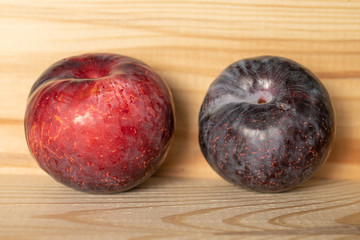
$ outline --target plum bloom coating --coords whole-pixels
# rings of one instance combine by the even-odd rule
[[[327,158],[332,147],[335,134],[335,116],[332,103],[327,91],[318,78],[307,69],[294,61],[280,57],[265,56],[238,61],[227,67],[211,85],[202,104],[199,116],[199,141],[202,152],[207,161],[216,172],[229,182],[260,192],[279,192],[291,189],[310,178],[323,164]]]

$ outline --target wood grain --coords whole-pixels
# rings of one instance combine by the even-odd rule
[[[280,55],[294,59],[309,68],[322,79],[333,98],[337,114],[337,137],[333,152],[327,164],[318,175],[323,177],[345,179],[360,179],[360,119],[360,5],[359,1],[332,0],[300,1],[283,0],[279,1],[206,1],[202,0],[168,1],[111,1],[83,0],[74,2],[70,1],[44,1],[0,0],[0,27],[2,35],[0,42],[0,82],[1,86],[0,105],[0,155],[3,160],[0,165],[0,173],[38,173],[28,153],[22,132],[22,121],[29,89],[38,76],[52,63],[65,57],[87,52],[113,52],[132,56],[141,59],[149,64],[168,82],[175,98],[177,117],[177,128],[175,140],[166,163],[159,173],[163,175],[215,177],[204,161],[197,143],[197,117],[201,103],[209,85],[226,66],[239,59],[259,55]]]
[[[84,0],[73,1],[67,0],[0,0],[0,217],[0,239],[221,239],[360,239],[360,107],[360,0],[283,0],[277,1],[247,0],[183,0],[179,1],[147,0],[116,1]],[[114,195],[91,195],[74,191],[55,182],[40,169],[30,155],[24,138],[23,119],[28,93],[34,81],[51,64],[63,58],[87,52],[113,52],[139,58],[154,68],[169,85],[173,93],[176,106],[176,129],[175,138],[166,161],[156,176],[132,191]],[[316,176],[326,179],[315,178],[291,192],[279,194],[259,194],[241,189],[225,182],[214,173],[202,156],[197,142],[197,119],[201,103],[210,84],[227,65],[240,59],[259,55],[279,55],[290,58],[308,67],[323,81],[333,99],[337,116],[337,136],[333,151],[328,161]]]
[[[280,194],[261,194],[248,191],[216,179],[166,178],[154,177],[133,191],[112,195],[91,195],[75,191],[56,183],[49,176],[28,176],[0,175],[0,200],[0,239],[106,239],[110,238],[123,239],[266,239],[309,239],[314,236],[318,239],[354,239],[360,236],[360,183],[356,181],[324,180],[312,180],[291,192]]]

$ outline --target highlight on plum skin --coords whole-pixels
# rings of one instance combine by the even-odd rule
[[[40,167],[56,180],[65,185],[78,190],[94,193],[112,193],[125,191],[134,188],[153,175],[164,161],[174,133],[174,110],[172,94],[164,81],[146,64],[134,58],[115,54],[101,53],[97,54],[85,54],[64,59],[50,66],[38,79],[34,84],[30,92],[24,120],[26,140],[31,154],[37,161]]]
[[[221,176],[228,181],[246,188],[261,192],[280,192],[292,189],[313,176],[326,160],[331,150],[335,134],[335,112],[329,94],[322,83],[311,71],[299,64],[289,59],[272,56],[259,57],[241,60],[229,65],[211,85],[203,101],[199,115],[199,142],[202,153],[211,167]]]

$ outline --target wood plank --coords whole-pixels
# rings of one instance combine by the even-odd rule
[[[248,239],[355,239],[360,238],[360,150],[360,26],[360,1],[356,0],[268,0],[215,0],[147,1],[53,0],[0,0],[0,128],[0,239]],[[63,58],[87,52],[113,52],[139,58],[153,67],[170,86],[175,99],[177,127],[174,140],[167,159],[157,174],[137,188],[124,193],[108,195],[93,195],[75,191],[56,182],[39,168],[29,153],[24,136],[23,119],[28,94],[32,84],[49,65]],[[202,100],[210,84],[227,65],[240,59],[259,55],[281,55],[295,60],[311,69],[323,81],[333,99],[337,115],[337,136],[333,151],[328,161],[314,178],[292,191],[279,194],[261,194],[245,190],[223,181],[209,166],[201,154],[197,139],[197,119]]]
[[[353,239],[360,236],[360,194],[358,181],[349,181],[314,179],[292,191],[279,194],[261,194],[245,190],[218,179],[174,178],[153,177],[141,186],[129,192],[109,195],[93,195],[80,192],[62,186],[47,176],[0,175],[0,216],[0,239],[109,239],[113,238],[130,239],[208,239],[265,239],[269,238],[284,239],[309,239],[313,237],[317,239]]]
[[[161,175],[214,177],[212,170],[207,166],[201,154],[197,141],[197,119],[201,103],[210,84],[227,65],[242,58],[260,55],[280,55],[294,59],[309,68],[323,80],[333,98],[337,114],[337,134],[336,143],[327,165],[319,172],[319,176],[342,179],[360,179],[359,163],[360,149],[360,45],[360,1],[332,0],[299,1],[285,0],[264,2],[260,0],[248,1],[244,0],[208,1],[201,0],[165,1],[111,1],[83,0],[74,2],[70,1],[0,0],[0,29],[3,37],[0,41],[0,132],[0,173],[14,173],[39,174],[39,170],[29,155],[22,130],[22,122],[26,105],[27,96],[31,86],[38,76],[52,63],[65,57],[87,52],[113,52],[132,56],[143,60],[155,69],[168,83],[175,98],[177,117],[177,130],[175,140],[167,160],[160,172]]]

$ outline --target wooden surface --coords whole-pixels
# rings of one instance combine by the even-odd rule
[[[360,182],[347,180],[313,180],[291,192],[279,194],[261,194],[244,190],[216,179],[203,179],[154,177],[133,191],[111,195],[92,195],[74,191],[54,182],[45,176],[10,176],[0,176],[1,185],[0,190],[0,235],[3,239],[145,239],[315,239],[356,239],[360,237]]]
[[[353,239],[355,234],[359,234],[360,210],[359,206],[360,156],[360,1],[346,0],[260,1],[234,0],[140,1],[54,0],[0,0],[0,211],[1,215],[0,238],[9,239],[10,235],[17,239],[59,238],[63,235],[81,239],[122,236],[135,239],[181,237],[187,233],[192,234],[192,239],[225,237],[236,240],[240,235],[249,239],[288,238],[322,237],[326,239]],[[174,141],[165,163],[155,177],[136,191],[112,196],[85,195],[60,186],[42,172],[28,152],[23,131],[23,118],[28,93],[34,81],[52,63],[65,57],[88,52],[112,52],[139,58],[154,68],[168,83],[175,98],[177,127]],[[328,161],[317,175],[316,179],[292,193],[270,195],[254,194],[234,187],[222,181],[205,162],[197,143],[197,116],[203,98],[210,84],[227,65],[240,59],[259,55],[278,55],[290,58],[308,67],[323,81],[333,99],[337,116],[337,136],[333,151]]]
[[[295,60],[311,69],[325,84],[334,100],[337,116],[337,137],[333,152],[328,162],[318,176],[341,179],[360,179],[360,1],[244,1],[106,1],[87,0],[77,1],[40,1],[0,0],[0,29],[2,37],[0,41],[0,81],[1,85],[0,104],[0,128],[5,134],[0,134],[0,156],[4,163],[0,165],[0,172],[10,173],[27,172],[37,173],[38,169],[31,159],[23,136],[22,121],[29,89],[38,76],[51,64],[65,57],[88,52],[113,52],[132,56],[143,60],[155,69],[168,83],[175,98],[177,117],[177,126],[176,137],[168,158],[160,173],[168,175],[214,177],[213,171],[207,166],[200,152],[197,141],[197,118],[201,103],[210,84],[227,65],[242,58],[260,55],[281,55]]]

